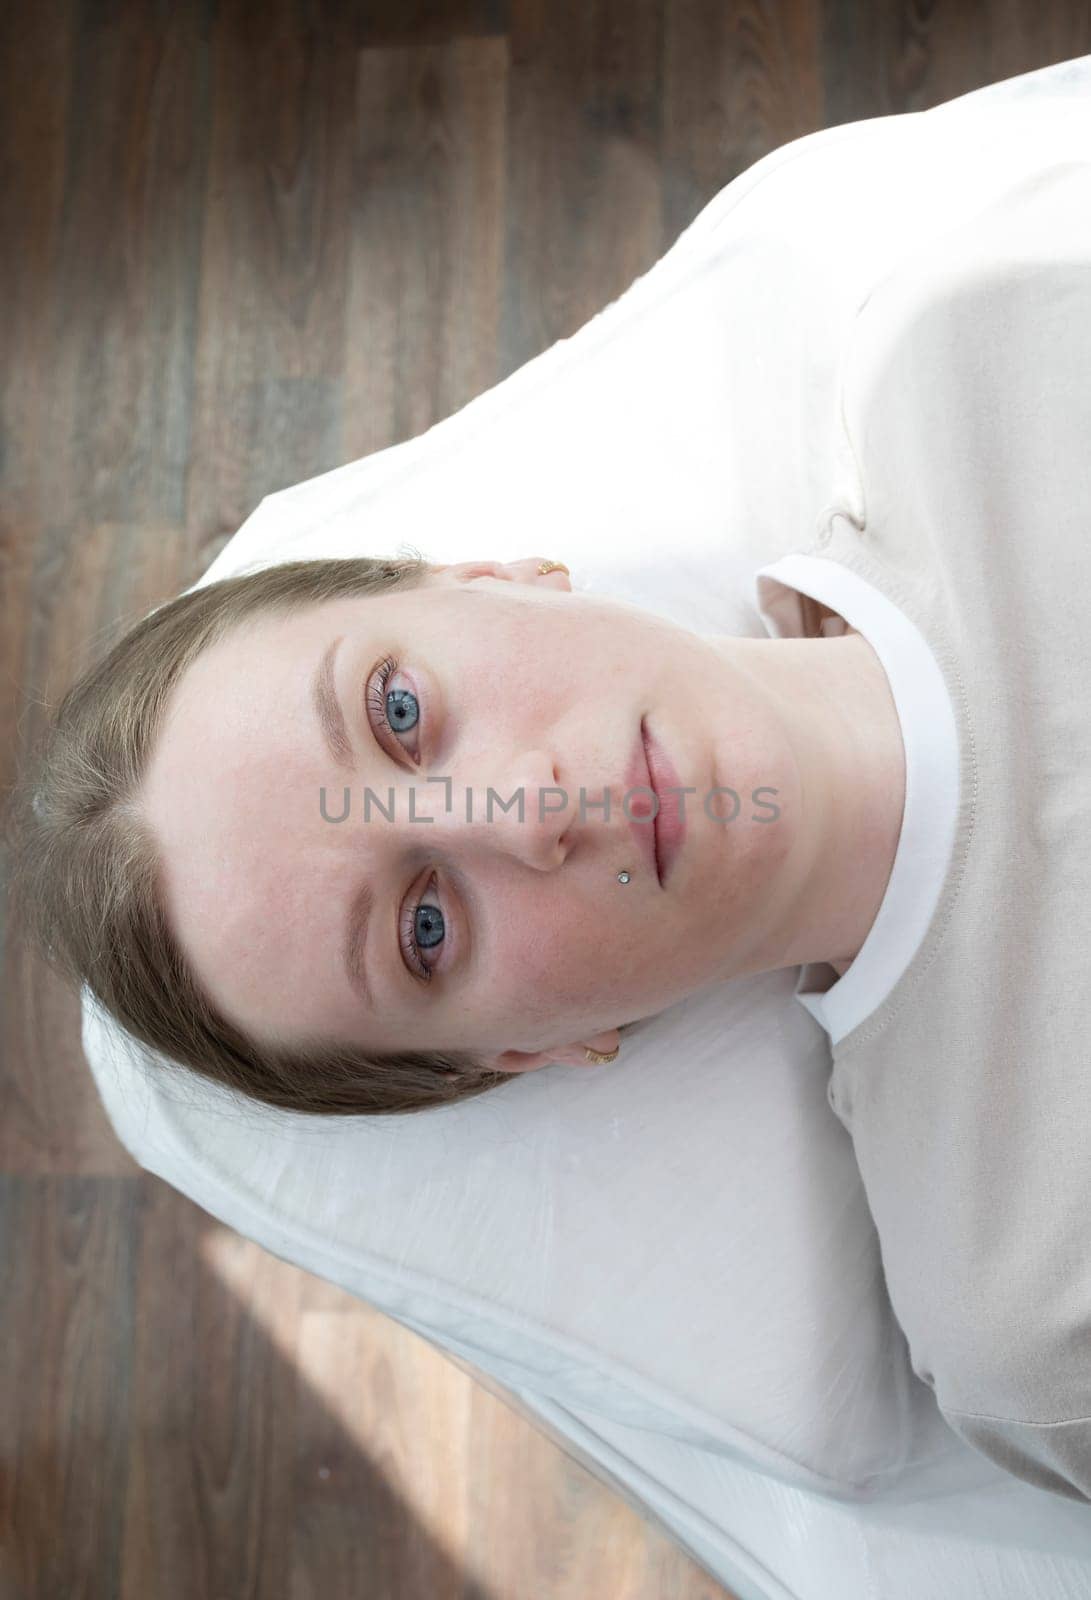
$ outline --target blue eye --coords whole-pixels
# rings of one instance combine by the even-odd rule
[[[427,979],[432,976],[433,968],[421,958],[420,950],[434,948],[442,944],[445,937],[445,924],[442,910],[436,905],[429,903],[425,898],[435,885],[434,875],[418,904],[408,906],[402,927],[402,945],[409,962],[422,977]]]
[[[409,690],[398,689],[386,692],[386,713],[388,720],[388,726],[395,727],[402,731],[414,727],[419,717],[419,707],[415,696]]]
[[[393,657],[387,657],[376,670],[367,687],[367,699],[375,720],[386,732],[394,736],[415,731],[420,723],[420,707],[416,695],[410,690],[399,688],[388,690],[387,686],[390,679],[398,669],[398,664]],[[420,756],[418,751],[403,746],[409,756],[419,765]]]

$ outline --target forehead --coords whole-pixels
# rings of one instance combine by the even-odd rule
[[[321,821],[320,789],[343,781],[334,773],[312,701],[312,681],[319,661],[334,637],[343,636],[341,662],[371,665],[370,649],[413,620],[438,621],[435,589],[422,587],[318,602],[287,614],[262,612],[244,620],[193,660],[172,690],[140,790],[144,814],[159,843],[167,913],[187,955],[214,1001],[241,1019],[262,1014],[263,1000],[279,982],[290,991],[312,955],[315,939],[330,940],[339,882],[330,828]],[[327,803],[338,809],[340,790]]]
[[[329,624],[302,615],[254,619],[211,646],[191,664],[172,692],[141,790],[145,814],[159,842],[169,916],[200,976],[216,997],[219,974],[231,971],[233,998],[246,993],[258,971],[268,966],[272,928],[282,943],[284,931],[298,925],[298,908],[291,900],[302,877],[284,867],[305,846],[304,819],[289,816],[289,799],[294,796],[296,809],[309,771],[319,774],[320,741],[308,703],[308,642],[329,632]]]
[[[306,711],[312,677],[320,657],[333,638],[341,633],[360,644],[424,610],[435,620],[438,590],[426,580],[417,587],[379,593],[342,596],[306,603],[289,612],[262,611],[242,618],[192,660],[172,690],[163,723],[161,747],[166,750],[168,733],[222,730],[244,740],[255,715],[274,701],[286,717]]]

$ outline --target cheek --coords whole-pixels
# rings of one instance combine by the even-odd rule
[[[569,969],[575,966],[577,958],[571,933],[572,913],[546,891],[540,892],[531,887],[514,894],[510,892],[499,901],[495,925],[495,949],[498,969],[504,971],[510,986],[535,996],[557,991]]]
[[[504,973],[504,987],[509,997],[517,997],[537,1014],[549,1015],[554,1008],[598,1004],[634,973],[648,954],[633,916],[613,907],[610,890],[621,896],[627,890],[606,873],[602,895],[592,899],[557,892],[553,885],[530,887],[505,899],[503,911],[495,921],[495,971]]]
[[[484,719],[477,730],[494,741],[503,736],[523,737],[530,731],[543,728],[580,698],[587,699],[585,653],[579,635],[559,625],[563,619],[520,616],[490,619],[490,627],[479,634],[481,648],[468,651],[463,643],[459,653],[458,688],[451,702]]]

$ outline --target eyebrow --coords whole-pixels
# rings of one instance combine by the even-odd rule
[[[354,774],[356,770],[352,747],[336,688],[334,676],[334,662],[343,636],[336,636],[323,653],[311,683],[311,699],[328,749],[336,765]],[[365,970],[365,952],[373,894],[365,883],[352,898],[346,920],[343,947],[343,965],[353,991],[368,1004],[372,1003]]]
[[[334,662],[343,636],[336,636],[322,655],[311,683],[311,697],[327,747],[336,765],[354,774],[356,769],[352,746],[337,693],[334,675]]]
[[[365,883],[351,901],[347,918],[343,951],[344,966],[353,990],[368,1004],[372,1004],[366,976],[364,961],[370,914],[373,901],[372,892]]]

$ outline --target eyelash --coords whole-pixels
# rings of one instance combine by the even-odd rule
[[[425,963],[420,954],[420,950],[414,935],[415,919],[417,912],[426,901],[435,881],[434,873],[421,896],[408,910],[402,921],[401,940],[403,950],[422,979],[426,981],[431,980],[434,974],[434,969]]]
[[[385,698],[386,686],[390,678],[398,670],[398,661],[389,655],[379,666],[369,682],[367,693],[368,704],[380,724],[392,738],[396,737],[388,719],[385,706]]]
[[[430,981],[435,970],[423,961],[414,933],[416,913],[424,903],[435,882],[434,873],[421,896],[407,911],[401,922],[401,946],[411,965],[423,981]],[[385,709],[386,684],[398,669],[398,662],[393,656],[387,656],[373,673],[367,689],[367,701],[377,720],[392,738],[396,738]]]

